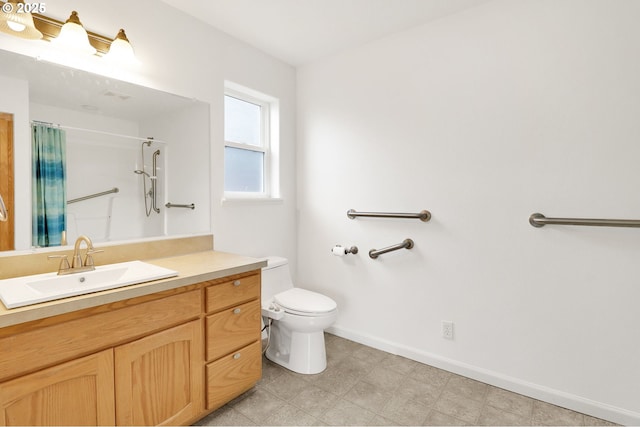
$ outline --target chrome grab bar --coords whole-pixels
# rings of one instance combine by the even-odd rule
[[[188,204],[178,204],[166,203],[165,206],[167,208],[182,208],[195,209],[195,205],[194,203]]]
[[[423,210],[418,213],[397,213],[375,212],[358,212],[353,209],[347,210],[347,216],[351,219],[358,217],[369,217],[392,218],[398,218],[419,219],[424,222],[431,220],[431,215],[429,211]]]
[[[102,192],[97,193],[81,197],[73,199],[67,201],[67,204],[70,204],[94,198],[113,193],[118,193],[119,189],[115,186],[113,189]]]
[[[640,220],[608,219],[595,219],[573,218],[548,218],[540,213],[534,213],[529,218],[529,223],[534,227],[539,228],[548,224],[567,225],[590,226],[628,227],[640,227]]]
[[[401,243],[394,245],[381,249],[375,250],[377,249],[371,249],[369,252],[369,258],[376,259],[380,255],[401,249],[411,249],[415,246],[413,240],[408,238]]]

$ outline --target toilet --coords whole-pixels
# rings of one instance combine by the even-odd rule
[[[281,257],[267,257],[268,266],[262,268],[262,314],[265,322],[271,324],[268,330],[269,342],[266,353],[268,359],[292,371],[303,374],[318,374],[326,369],[326,357],[324,331],[336,321],[338,311],[336,302],[325,295],[300,288],[294,287],[291,279],[288,260]]]

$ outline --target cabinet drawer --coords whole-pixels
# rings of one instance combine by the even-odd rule
[[[255,300],[238,306],[226,309],[218,313],[211,315],[206,318],[206,330],[207,360],[211,360],[216,359],[260,339],[260,318],[261,314],[259,301]]]
[[[234,306],[253,299],[259,299],[261,282],[260,279],[260,274],[253,275],[226,282],[206,288],[206,308],[207,312],[211,312]]]
[[[262,362],[261,353],[261,342],[257,341],[206,366],[207,386],[207,410],[215,409],[221,406],[250,388],[260,379],[261,375]]]

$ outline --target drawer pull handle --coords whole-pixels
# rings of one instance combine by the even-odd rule
[[[240,280],[236,280],[233,282],[233,286],[238,286],[242,283],[241,282]]]
[[[240,308],[236,308],[233,310],[233,314],[239,314],[241,313],[241,309]]]
[[[237,353],[233,355],[233,359],[237,360],[238,359],[241,357],[241,353]]]

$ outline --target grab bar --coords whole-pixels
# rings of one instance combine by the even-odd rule
[[[151,182],[152,206],[153,211],[159,214],[160,210],[157,206],[157,179],[152,179]],[[158,149],[152,154],[152,165],[153,175],[151,176],[157,177],[157,158],[160,154],[160,150]],[[150,142],[153,138],[149,138]]]
[[[377,249],[371,249],[369,252],[369,258],[376,259],[380,255],[401,249],[411,249],[415,246],[413,240],[408,238],[401,243],[394,245],[381,249],[375,250]]]
[[[431,215],[429,211],[423,210],[418,213],[397,213],[375,212],[358,212],[353,209],[347,210],[347,216],[351,219],[358,217],[369,217],[392,218],[398,218],[419,219],[424,222],[431,220]]]
[[[119,189],[115,186],[113,189],[93,194],[73,199],[67,201],[67,204],[70,204],[94,198],[113,193],[118,193]]]
[[[591,226],[629,227],[640,227],[640,220],[608,219],[595,219],[573,218],[548,218],[540,213],[534,213],[529,218],[529,222],[533,227],[540,228],[547,224],[568,225]]]
[[[195,205],[194,203],[188,204],[178,204],[166,203],[165,206],[167,208],[182,208],[195,209]]]

